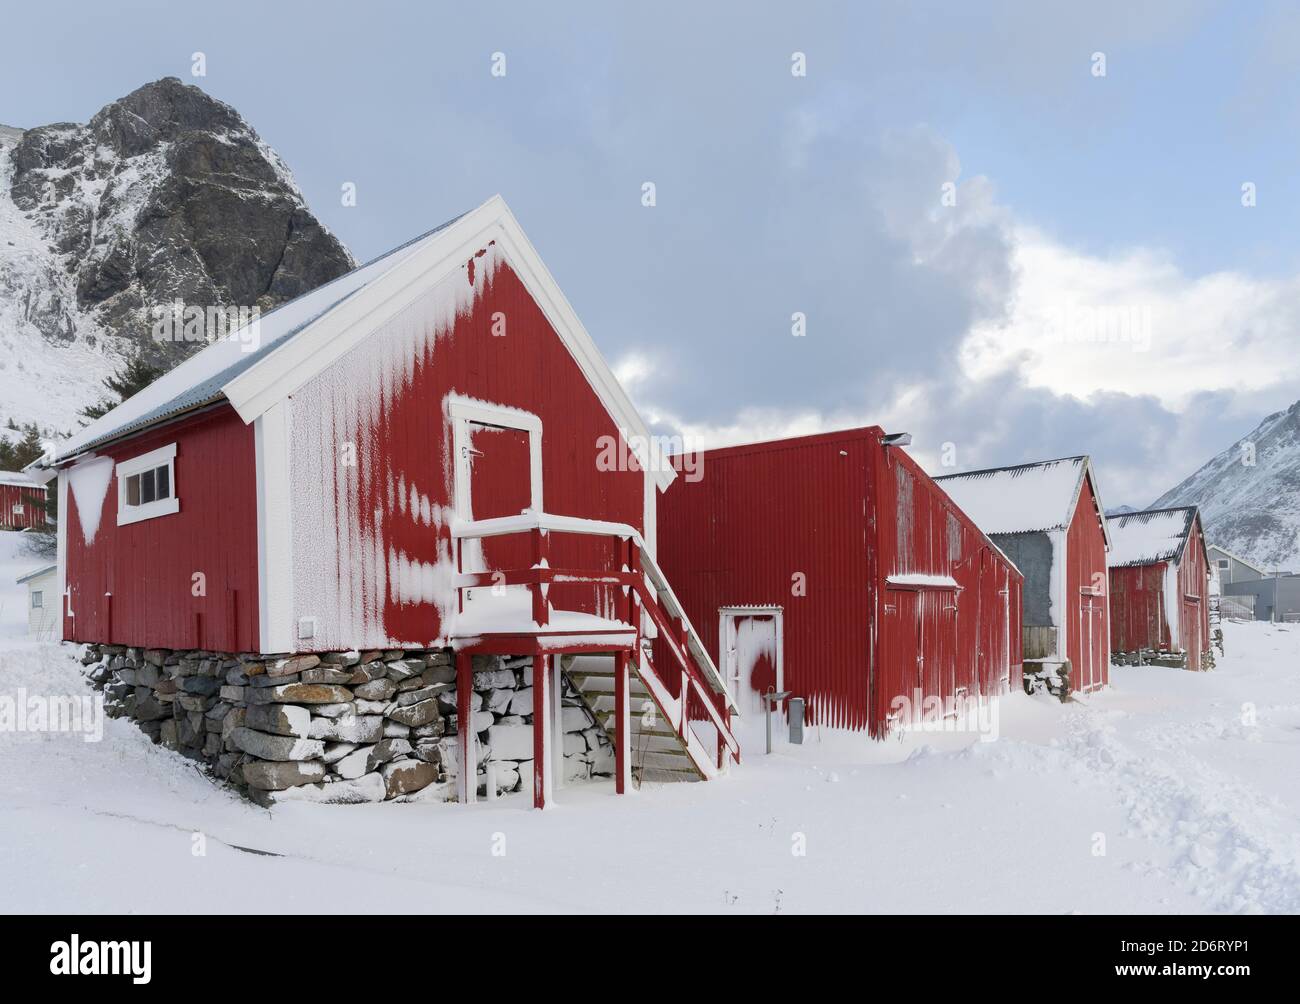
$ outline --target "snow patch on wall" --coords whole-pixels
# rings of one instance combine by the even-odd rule
[[[72,466],[65,474],[75,502],[84,544],[89,547],[97,535],[105,499],[114,471],[114,461],[108,457],[94,457]]]

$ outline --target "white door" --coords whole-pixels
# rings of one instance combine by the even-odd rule
[[[764,695],[769,689],[780,692],[783,686],[781,611],[765,609],[749,611],[724,611],[722,627],[723,673],[736,706],[744,716],[760,716],[765,712]]]

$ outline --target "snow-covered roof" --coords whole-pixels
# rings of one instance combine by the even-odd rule
[[[507,257],[594,390],[662,491],[676,477],[631,401],[499,194],[472,211],[453,219],[381,257],[262,316],[256,351],[245,351],[240,332],[199,352],[59,446],[54,464],[64,463],[101,445],[224,398],[248,424],[330,365],[373,331],[385,308],[444,278],[489,243]]]
[[[0,485],[37,488],[40,487],[31,477],[22,472],[4,471],[0,471]]]
[[[241,329],[203,349],[59,445],[55,459],[57,463],[116,438],[220,399],[227,382],[244,372],[318,318],[414,254],[459,218],[455,218],[339,277],[260,316],[254,349],[245,344],[248,330]]]
[[[24,584],[28,582],[50,574],[57,570],[57,564],[49,564],[38,568],[19,577],[15,580],[17,584]]]
[[[1180,559],[1190,531],[1197,518],[1197,507],[1191,506],[1134,512],[1109,519],[1112,537],[1112,548],[1106,560],[1109,567],[1140,565]]]
[[[1082,455],[1014,466],[988,469],[936,477],[935,481],[985,534],[1009,534],[1066,529],[1071,522],[1085,479],[1091,479],[1093,495],[1099,508],[1101,504],[1089,457]],[[1105,533],[1106,522],[1101,521]]]

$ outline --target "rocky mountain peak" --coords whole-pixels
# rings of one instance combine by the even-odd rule
[[[67,427],[77,408],[98,398],[98,381],[136,349],[154,364],[170,366],[202,347],[203,342],[155,342],[151,336],[154,307],[182,301],[186,306],[271,309],[345,272],[356,265],[347,249],[313,216],[286,165],[232,107],[171,76],[147,84],[105,106],[86,123],[56,123],[28,129],[0,128],[0,372],[18,370],[32,383],[47,382],[43,392],[4,402],[0,417]],[[71,399],[66,406],[50,407],[50,394]]]

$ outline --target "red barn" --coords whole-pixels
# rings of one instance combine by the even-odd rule
[[[1110,620],[1106,595],[1109,536],[1093,468],[1087,455],[937,477],[939,484],[1015,563],[1025,577],[1023,654],[1027,679],[1031,672],[1062,698],[1072,691],[1090,692],[1109,684]]]
[[[60,508],[59,575],[65,639],[170,651],[296,655],[394,650],[455,653],[461,764],[472,762],[470,722],[483,713],[471,682],[471,655],[529,656],[534,763],[546,765],[562,687],[576,684],[617,750],[617,789],[631,779],[628,718],[631,699],[657,703],[666,758],[692,777],[713,778],[739,757],[722,682],[655,563],[656,497],[675,477],[596,347],[500,197],[272,312],[195,355],[62,445],[56,459]],[[566,681],[560,656],[606,652],[604,670]],[[710,722],[706,743],[691,730],[684,697]],[[534,800],[545,803],[552,771],[536,770]],[[657,663],[643,651],[641,638],[663,635]],[[475,795],[461,770],[461,798]]]
[[[768,687],[806,699],[811,721],[885,736],[893,726],[912,724],[939,709],[950,716],[964,698],[982,699],[1020,685],[1020,572],[940,488],[878,426],[709,451],[679,462],[679,477],[659,499],[660,560],[743,713],[757,712]]]
[[[1109,519],[1113,545],[1109,560],[1112,652],[1123,659],[1140,662],[1172,658],[1190,670],[1211,668],[1209,618],[1209,564],[1198,507],[1186,506],[1129,513]]]
[[[44,528],[46,524],[44,504],[46,497],[45,489],[25,473],[0,471],[0,529],[13,530]]]

